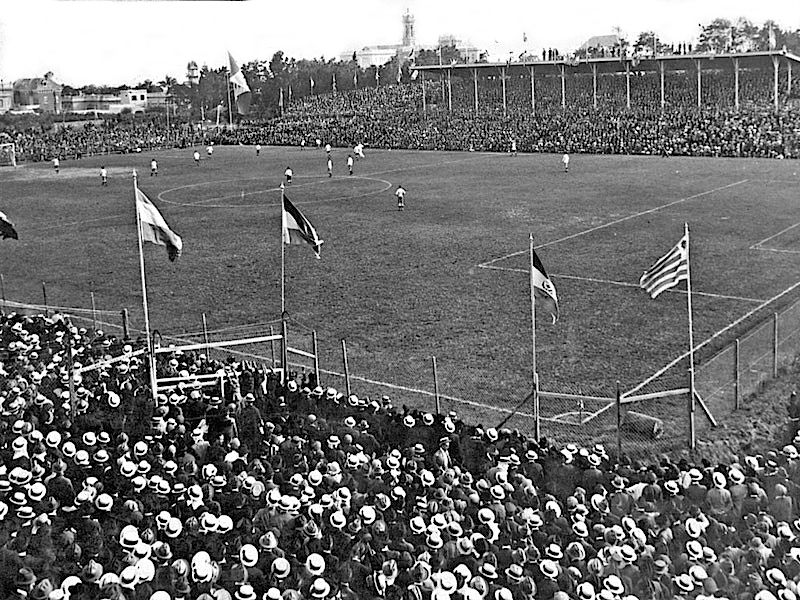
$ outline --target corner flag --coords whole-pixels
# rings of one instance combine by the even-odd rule
[[[18,235],[13,225],[8,218],[3,212],[0,212],[0,238],[5,239],[18,239]]]
[[[689,276],[688,247],[688,231],[672,249],[645,272],[640,279],[640,286],[648,292],[654,300],[662,292],[677,285],[680,281],[688,280]]]
[[[316,230],[307,218],[291,202],[284,194],[283,199],[282,224],[282,231],[283,243],[289,245],[298,245],[307,244],[311,246],[318,260],[320,257],[320,247],[323,242],[318,236]]]
[[[168,256],[170,261],[174,261],[182,254],[182,239],[171,230],[156,207],[138,187],[135,187],[137,213],[141,224],[141,230],[142,240],[167,247]]]

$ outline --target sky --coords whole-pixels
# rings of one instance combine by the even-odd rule
[[[490,53],[490,60],[502,61],[525,50],[540,54],[543,47],[571,51],[591,36],[611,34],[618,28],[632,42],[641,31],[654,30],[665,43],[695,42],[701,26],[717,16],[734,20],[743,15],[758,25],[771,18],[786,30],[800,29],[800,11],[796,0],[604,0],[572,0],[568,3],[536,0],[247,0],[0,0],[0,80],[7,82],[52,71],[56,81],[77,87],[89,84],[108,85],[133,85],[148,78],[157,82],[168,74],[183,82],[189,60],[215,67],[226,65],[229,50],[240,64],[255,59],[269,59],[279,49],[292,58],[335,58],[367,45],[400,43],[402,15],[408,10],[415,16],[417,45],[435,47],[440,35],[452,35]]]

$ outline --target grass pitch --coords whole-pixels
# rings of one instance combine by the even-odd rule
[[[573,155],[569,173],[563,173],[559,156],[395,151],[369,151],[347,176],[345,148],[333,150],[334,177],[327,178],[324,150],[268,147],[257,157],[251,147],[217,147],[213,157],[195,166],[190,149],[65,161],[58,176],[46,163],[0,170],[0,207],[16,225],[21,240],[0,244],[7,299],[41,303],[44,280],[50,304],[88,308],[93,290],[99,310],[131,309],[133,326],[143,326],[131,170],[138,169],[140,186],[184,240],[184,256],[170,264],[162,247],[145,246],[152,328],[177,336],[200,330],[203,312],[213,330],[276,319],[280,313],[280,184],[287,164],[296,174],[286,193],[315,226],[324,242],[320,261],[306,247],[286,247],[286,308],[292,319],[318,331],[322,368],[341,372],[341,340],[346,339],[351,374],[404,387],[433,390],[430,356],[437,356],[440,393],[483,405],[513,407],[526,396],[530,385],[531,342],[527,255],[529,232],[560,296],[561,318],[553,327],[544,315],[537,326],[537,359],[542,389],[610,397],[618,380],[628,390],[687,350],[686,300],[684,292],[667,292],[654,301],[636,285],[642,272],[676,243],[689,222],[696,345],[752,310],[759,309],[743,326],[797,299],[800,270],[799,164],[794,161]],[[705,346],[697,358],[702,361],[732,339],[734,331]],[[399,183],[408,190],[405,212],[397,212],[393,192]],[[496,423],[502,416],[472,405],[476,418]],[[100,187],[99,165],[109,168],[109,187]],[[150,158],[159,160],[159,177],[149,177]],[[406,399],[400,389],[384,389],[384,393]]]

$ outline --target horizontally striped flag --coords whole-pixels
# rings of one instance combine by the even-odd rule
[[[182,238],[172,231],[156,207],[144,193],[138,187],[135,187],[137,213],[141,224],[142,240],[167,247],[168,256],[170,261],[174,261],[182,254]]]
[[[18,235],[13,225],[8,218],[3,212],[0,212],[0,238],[5,239],[18,239]]]
[[[689,240],[688,229],[679,242],[670,251],[643,274],[640,280],[640,286],[648,292],[655,299],[660,293],[675,286],[680,282],[689,278],[689,259],[688,254]]]
[[[283,243],[289,245],[299,245],[306,244],[311,245],[317,259],[320,259],[320,247],[323,242],[318,236],[316,230],[310,222],[301,212],[298,208],[294,206],[284,194],[283,199],[282,224],[282,231]]]
[[[531,275],[535,298],[544,302],[551,315],[553,325],[558,319],[559,313],[557,293],[555,288],[548,276],[535,250],[531,250],[532,254]]]
[[[229,51],[230,73],[230,81],[233,86],[233,93],[238,113],[245,116],[249,111],[251,99],[251,91],[241,70],[232,56]]]

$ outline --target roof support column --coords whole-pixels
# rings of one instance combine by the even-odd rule
[[[734,73],[734,95],[735,109],[738,111],[740,107],[739,86],[739,82],[740,66],[738,57],[733,57]]]
[[[631,107],[630,80],[631,73],[630,68],[630,61],[626,61],[626,105],[629,110]]]
[[[791,60],[787,58],[786,63],[787,61],[787,78],[786,93],[788,97],[791,94],[792,86],[792,65]]]
[[[774,102],[774,108],[776,112],[779,110],[778,86],[779,74],[779,57],[772,55],[772,59],[774,75],[773,94]]]
[[[561,103],[562,109],[566,108],[565,87],[565,66],[563,63],[560,65],[561,69]]]
[[[596,111],[597,108],[597,63],[591,63],[592,72],[593,76],[593,106]]]
[[[700,108],[702,104],[701,87],[701,63],[700,59],[695,60],[697,76],[696,74],[697,86],[697,107]]]
[[[535,115],[536,110],[535,95],[535,87],[534,66],[530,65],[529,69],[530,69],[531,96],[531,109],[532,115]]]
[[[474,109],[477,116],[479,106],[478,91],[477,68],[473,68],[472,71],[473,76],[474,98]]]
[[[422,96],[422,100],[423,116],[427,115],[426,114],[426,102],[425,79],[425,72],[421,70],[420,74],[421,82]]]
[[[663,112],[665,105],[665,63],[662,59],[658,61],[659,66],[660,78],[660,105]]]
[[[501,67],[500,70],[501,76],[502,92],[503,114],[505,118],[507,111],[507,107],[506,84],[506,71],[505,67]]]
[[[448,111],[452,113],[452,86],[451,81],[452,69],[448,69],[447,74],[447,82],[448,104]]]

